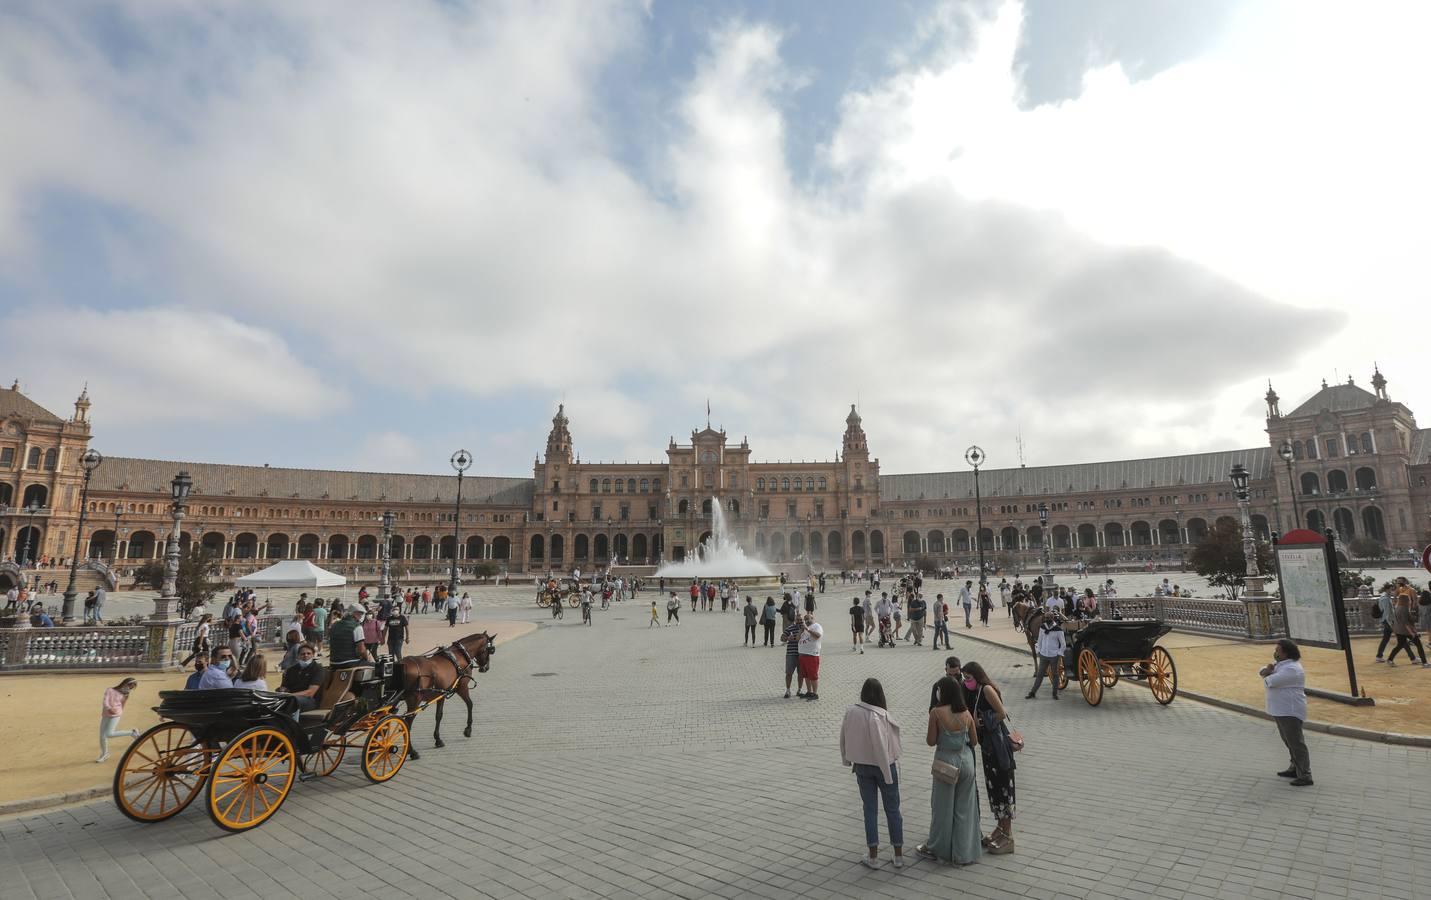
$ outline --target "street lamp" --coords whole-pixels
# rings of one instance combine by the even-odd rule
[[[1246,572],[1245,581],[1246,587],[1245,594],[1250,597],[1259,597],[1263,595],[1263,581],[1257,563],[1256,544],[1250,520],[1249,487],[1250,474],[1241,463],[1233,464],[1230,475],[1240,510],[1242,541]]]
[[[1294,513],[1294,528],[1301,528],[1300,512],[1297,499],[1297,487],[1293,473],[1294,450],[1290,441],[1284,441],[1278,451],[1286,466]]]
[[[25,541],[19,562],[22,569],[30,559],[31,542],[34,534],[33,523],[33,517],[42,507],[32,502],[32,503],[24,507],[23,511],[27,517],[27,524],[25,528]]]
[[[380,516],[383,528],[383,540],[380,555],[380,600],[388,600],[391,593],[390,579],[391,555],[391,538],[395,516],[391,510],[387,510]]]
[[[193,485],[192,479],[186,471],[180,471],[171,482],[171,516],[173,520],[172,530],[166,543],[164,575],[160,597],[155,600],[155,611],[151,619],[157,621],[172,621],[172,605],[177,599],[177,583],[179,564],[182,520],[186,511],[186,502]]]
[[[1186,535],[1182,527],[1183,511],[1179,509],[1175,511],[1175,518],[1177,523],[1180,565],[1180,572],[1184,570],[1185,566],[1185,553]]]
[[[460,532],[461,492],[463,474],[472,464],[472,456],[464,449],[460,449],[450,458],[450,464],[457,473],[457,482],[454,523],[454,543],[449,582],[449,594],[455,593],[458,579],[458,563]]]
[[[63,596],[62,609],[62,623],[67,625],[73,623],[75,619],[74,612],[76,589],[77,568],[84,528],[87,509],[87,493],[93,471],[103,462],[103,457],[98,451],[90,448],[80,458],[80,464],[84,471],[82,487],[79,518],[75,540],[75,549],[71,561],[68,583]]]
[[[982,509],[979,479],[979,469],[986,459],[984,451],[976,445],[971,445],[965,452],[965,461],[973,468],[976,499],[976,542],[978,546],[979,560],[979,581],[981,588],[986,586],[985,550],[982,535]]]
[[[1041,539],[1043,555],[1043,581],[1046,593],[1050,592],[1054,585],[1054,577],[1051,569],[1050,546],[1048,527],[1048,504],[1041,501],[1038,506],[1038,513],[1041,526]]]

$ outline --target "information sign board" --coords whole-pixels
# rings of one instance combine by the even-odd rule
[[[1278,581],[1282,595],[1288,636],[1301,644],[1339,649],[1343,648],[1339,626],[1337,597],[1327,556],[1328,549],[1325,543],[1311,544],[1280,544],[1275,548],[1279,572]]]

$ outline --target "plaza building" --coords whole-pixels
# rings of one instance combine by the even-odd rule
[[[194,478],[180,549],[201,545],[231,578],[281,559],[306,559],[361,580],[377,572],[384,510],[396,515],[391,557],[411,574],[443,574],[455,555],[463,568],[489,561],[512,575],[618,564],[641,566],[688,557],[711,535],[716,504],[735,538],[751,553],[776,563],[806,563],[816,571],[904,565],[919,560],[944,565],[973,562],[979,550],[1026,568],[1037,565],[1045,538],[1037,507],[1049,507],[1048,539],[1054,560],[1063,565],[1107,549],[1126,562],[1176,562],[1222,518],[1240,519],[1228,471],[1239,462],[1251,472],[1252,526],[1261,535],[1294,527],[1333,528],[1345,549],[1357,536],[1371,537],[1398,553],[1431,539],[1431,430],[1418,429],[1411,410],[1388,396],[1386,379],[1376,371],[1370,392],[1352,382],[1323,386],[1287,415],[1268,386],[1265,446],[1147,459],[981,470],[982,532],[972,470],[914,474],[882,474],[853,405],[846,417],[840,454],[826,461],[758,461],[747,438],[736,443],[708,423],[681,443],[670,437],[660,462],[582,461],[564,408],[559,407],[531,477],[466,476],[462,483],[461,523],[455,522],[457,476],[307,470],[107,456],[91,478],[81,548],[94,567],[127,569],[163,556],[171,479],[182,469]],[[15,580],[17,559],[59,563],[72,555],[80,519],[81,455],[92,443],[89,397],[82,392],[66,420],[26,398],[17,383],[0,394],[0,582]]]

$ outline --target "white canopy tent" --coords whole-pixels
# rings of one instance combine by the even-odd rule
[[[282,560],[265,569],[236,579],[236,586],[243,588],[315,588],[342,587],[346,585],[346,577],[323,569],[306,560]]]

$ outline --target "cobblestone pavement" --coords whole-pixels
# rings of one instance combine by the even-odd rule
[[[839,721],[865,676],[881,677],[905,736],[903,803],[909,850],[926,834],[929,796],[923,705],[945,654],[910,646],[851,654],[841,594],[821,597],[827,631],[819,701],[783,700],[782,649],[742,648],[737,614],[684,612],[681,627],[647,629],[648,606],[627,601],[584,627],[573,613],[554,625],[535,611],[508,614],[543,623],[539,632],[499,648],[491,671],[479,677],[476,733],[467,741],[449,710],[446,749],[432,749],[430,713],[419,720],[417,746],[427,752],[386,785],[368,785],[350,759],[332,778],[299,784],[273,820],[246,835],[226,835],[210,823],[199,803],[169,822],[146,826],[129,822],[107,801],[0,821],[0,897],[9,898],[351,897],[398,892],[425,897],[912,897],[949,895],[1055,897],[1423,897],[1431,893],[1431,814],[1424,803],[1431,751],[1308,734],[1317,786],[1296,790],[1274,774],[1287,760],[1271,724],[1183,700],[1161,708],[1144,689],[1121,685],[1092,709],[1076,693],[1024,701],[1031,670],[1023,655],[955,637],[954,653],[981,660],[1002,684],[1029,748],[1020,755],[1017,853],[956,870],[921,860],[901,871],[858,866],[863,842],[857,791],[836,749]]]

